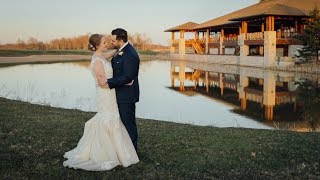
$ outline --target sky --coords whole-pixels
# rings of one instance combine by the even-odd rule
[[[249,6],[258,2],[258,0],[166,0],[121,0],[117,1],[103,0],[0,0],[0,44],[11,43],[15,42],[20,39],[25,41],[32,37],[45,41],[49,41],[55,38],[66,37],[72,37],[89,33],[96,33],[109,34],[114,29],[120,27],[126,29],[129,34],[140,33],[144,33],[151,38],[153,43],[158,44],[167,45],[172,34],[163,31],[172,27],[191,21],[201,23],[232,12],[239,9]]]

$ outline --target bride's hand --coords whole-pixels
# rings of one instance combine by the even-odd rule
[[[130,81],[132,82],[126,84],[126,85],[131,86],[133,84],[134,80]]]

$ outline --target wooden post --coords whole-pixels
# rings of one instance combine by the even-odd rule
[[[209,91],[209,85],[210,87],[209,80],[209,73],[207,70],[205,73],[206,89],[207,94]]]
[[[195,31],[195,39],[198,40],[199,38],[199,32],[197,31]]]
[[[175,66],[173,65],[171,65],[171,81],[172,79],[171,84],[172,89],[174,86],[175,79],[174,81]]]
[[[221,28],[221,34],[220,41],[220,45],[218,46],[220,46],[219,50],[219,54],[225,54],[223,46],[224,38],[225,34],[224,36],[224,30],[225,29]]]
[[[261,28],[261,32],[264,32],[265,28],[264,23],[262,23]]]
[[[179,65],[179,75],[180,87],[180,91],[184,91],[185,87],[184,88],[185,75],[186,77],[185,70],[185,64],[184,62],[180,62]]]
[[[270,32],[272,29],[272,17],[270,17],[268,18],[269,24],[269,28],[268,28]]]
[[[271,31],[272,27],[272,18],[270,16],[268,19],[269,23],[268,21],[269,26],[268,30]]]
[[[175,53],[175,45],[174,47],[175,43],[175,32],[173,32],[175,31],[171,32],[171,42],[170,53]]]
[[[206,50],[205,48],[206,54],[209,54],[209,43],[210,33],[209,29],[207,29],[206,34],[206,39],[205,44],[206,42],[205,46]]]
[[[224,29],[222,27],[221,32],[221,37],[224,38]]]
[[[272,26],[271,27],[271,31],[274,31],[275,29],[275,25],[274,27],[275,22],[275,18],[272,16],[271,22]]]
[[[180,39],[184,39],[184,30],[181,30],[180,33]]]
[[[247,106],[247,102],[246,98],[241,98],[241,109],[242,111],[246,111]]]
[[[184,91],[184,82],[180,81],[180,91]]]
[[[271,29],[271,18],[268,16],[266,19],[266,27],[267,25],[266,30],[266,31],[270,31]]]
[[[222,97],[224,94],[224,89],[223,78],[223,74],[221,73],[219,73],[219,79],[220,93]]]
[[[265,119],[269,121],[273,120],[273,106],[265,106]]]
[[[244,21],[242,21],[241,25],[242,33],[245,33],[245,26],[244,28],[245,24],[244,26]]]
[[[274,21],[275,21],[273,16],[268,16],[266,19],[266,24],[267,28],[266,26],[266,31],[274,31]]]
[[[245,35],[248,31],[247,27],[248,25],[246,21],[242,21],[242,33],[245,33]]]

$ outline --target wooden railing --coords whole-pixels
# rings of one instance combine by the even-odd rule
[[[297,31],[296,33],[294,28],[290,28],[292,29],[280,30],[280,29],[276,31],[276,37],[279,39],[283,38],[284,39],[291,39],[295,37],[297,35],[298,35]]]
[[[220,41],[219,37],[215,37],[217,38],[209,38],[209,43],[219,43]],[[206,38],[202,39],[195,40],[200,42],[198,43],[205,44],[206,42]]]
[[[252,33],[247,33],[246,36],[246,40],[263,40],[264,38],[264,33],[262,32],[256,32]]]
[[[238,41],[238,36],[236,35],[237,36],[233,36],[225,37],[223,38],[224,42],[234,42]],[[213,38],[209,38],[209,43],[218,43],[220,42],[220,38],[222,37],[215,37]],[[205,44],[206,43],[206,39],[205,38],[203,39],[199,39],[199,40],[201,44]]]
[[[276,93],[275,104],[278,105],[288,103],[294,103],[295,101],[294,94],[287,92],[281,92],[280,93]],[[281,97],[281,93],[284,94]]]
[[[176,40],[172,40],[172,44],[179,44],[179,39],[174,39]]]
[[[234,34],[229,34],[228,36],[224,37],[224,42],[237,42],[238,40],[238,35]]]
[[[276,31],[276,38],[279,39],[289,39],[294,38],[294,37],[299,34],[294,30],[296,29],[292,28],[291,29],[281,30],[280,29]],[[245,40],[263,40],[264,38],[264,32],[255,32],[253,33],[247,33],[245,37]],[[238,40],[238,35],[234,34],[230,34],[224,37],[223,38],[223,42],[237,42]],[[192,39],[187,40],[191,45],[191,41],[198,41],[198,43],[203,44],[207,43],[206,42],[206,38],[201,38],[203,39],[196,39],[198,40]],[[209,39],[209,43],[219,43],[221,37],[212,37],[210,38]],[[179,44],[179,39],[174,39],[176,40],[172,40],[172,44],[177,45],[175,44]]]
[[[198,39],[197,42],[198,40],[201,44],[205,44],[206,43],[206,39],[204,37],[203,39]]]
[[[295,37],[295,36],[299,34],[293,29],[289,29],[285,30],[277,30],[276,33],[276,38],[279,39],[281,38],[286,39],[291,39]],[[247,33],[246,36],[246,40],[263,40],[264,38],[264,33],[262,32],[256,32],[252,33]]]
[[[219,43],[220,42],[220,38],[218,37],[213,37],[215,38],[210,38],[209,41],[209,43]]]
[[[185,42],[185,44],[192,44],[194,40],[195,41],[194,39],[187,39]]]

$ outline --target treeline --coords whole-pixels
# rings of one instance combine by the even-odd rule
[[[52,40],[48,42],[42,41],[32,37],[25,41],[18,39],[16,43],[0,45],[0,49],[10,49],[15,50],[19,49],[28,50],[85,50],[87,49],[88,41],[90,34],[85,34],[87,35],[82,35],[74,37],[68,38],[57,38]],[[151,38],[150,38],[145,34],[136,33],[132,35],[129,35],[129,39],[134,45],[137,50],[144,50],[142,51],[148,50],[167,49],[167,47],[165,46],[160,45],[152,44]],[[107,35],[107,42],[111,42],[110,38],[111,36],[112,35]],[[108,47],[110,48],[112,44],[108,43]]]

